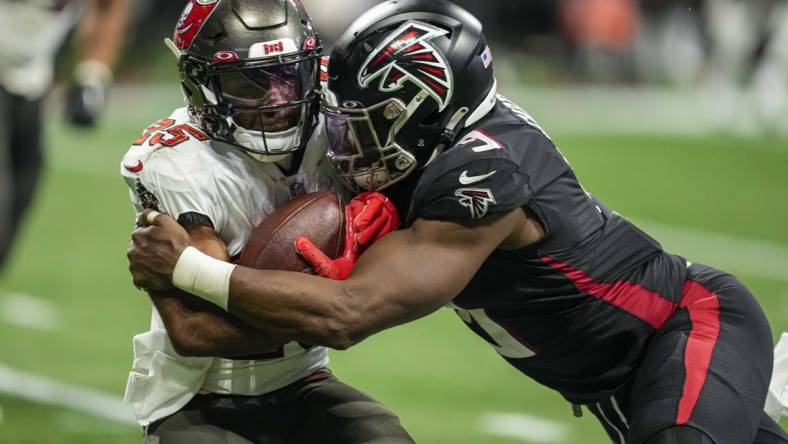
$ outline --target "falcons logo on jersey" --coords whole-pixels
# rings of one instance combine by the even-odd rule
[[[489,210],[490,204],[495,205],[496,201],[490,189],[472,188],[465,188],[456,190],[455,195],[459,200],[460,205],[470,209],[472,219],[480,219],[486,216]]]
[[[392,33],[370,55],[358,73],[358,84],[365,89],[374,80],[381,77],[379,88],[381,92],[391,92],[401,89],[406,81],[411,81],[428,93],[439,103],[441,112],[449,104],[453,91],[452,73],[444,56],[430,41],[435,38],[448,34],[448,31],[422,22],[411,21],[406,23]]]

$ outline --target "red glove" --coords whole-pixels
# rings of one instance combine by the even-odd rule
[[[304,237],[298,237],[295,242],[297,251],[306,261],[310,263],[317,275],[335,280],[345,280],[350,275],[355,264],[361,254],[372,244],[387,234],[397,229],[401,223],[397,208],[383,195],[374,191],[355,196],[345,208],[345,241],[344,250],[341,256],[334,260],[329,258],[308,239]]]

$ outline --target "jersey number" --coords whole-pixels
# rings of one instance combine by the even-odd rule
[[[506,329],[489,318],[484,309],[465,310],[457,307],[453,307],[461,319],[468,324],[477,326],[481,329],[495,342],[490,344],[498,353],[504,357],[512,359],[521,359],[535,356],[535,352],[511,335]]]
[[[141,146],[147,141],[149,146],[161,145],[165,147],[173,147],[189,140],[190,136],[200,141],[204,141],[210,138],[201,131],[188,124],[183,124],[175,125],[175,120],[171,119],[165,119],[156,123],[150,127],[137,139],[132,144],[136,146]]]

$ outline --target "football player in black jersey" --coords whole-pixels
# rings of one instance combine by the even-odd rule
[[[596,415],[614,443],[695,444],[788,443],[785,432],[762,411],[772,371],[772,335],[764,313],[747,288],[733,276],[663,251],[659,243],[588,194],[549,137],[526,112],[496,93],[491,54],[476,18],[446,0],[402,0],[382,3],[354,22],[332,52],[324,110],[333,164],[354,191],[385,191],[407,216],[405,227],[382,238],[355,263],[329,260],[306,239],[296,240],[296,246],[322,276],[347,280],[328,280],[298,273],[253,270],[214,262],[193,250],[184,231],[169,217],[145,211],[140,219],[151,226],[137,230],[129,256],[133,278],[138,286],[163,290],[175,286],[214,303],[276,337],[345,349],[382,330],[412,321],[447,305],[514,367]]]

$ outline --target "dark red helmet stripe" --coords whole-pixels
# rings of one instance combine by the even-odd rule
[[[385,52],[379,55],[370,65],[372,69],[376,68],[378,65],[390,56],[396,51],[400,48],[405,45],[410,41],[418,36],[418,30],[414,30],[399,39],[395,41],[387,48]]]
[[[400,71],[398,71],[392,70],[388,76],[384,83],[387,85],[392,85],[402,78],[405,75]]]
[[[219,0],[190,0],[187,4],[176,27],[173,39],[174,43],[179,49],[184,50],[188,49],[202,27],[204,23],[218,4]]]
[[[446,89],[427,77],[420,79],[423,81],[436,92],[441,96],[445,96],[446,92]]]
[[[423,45],[419,44],[415,44],[410,47],[404,51],[403,50],[403,54],[409,54],[418,51],[424,50],[426,49]]]
[[[429,66],[420,66],[418,69],[423,72],[425,72],[433,75],[442,80],[446,80],[446,74],[445,70]]]

